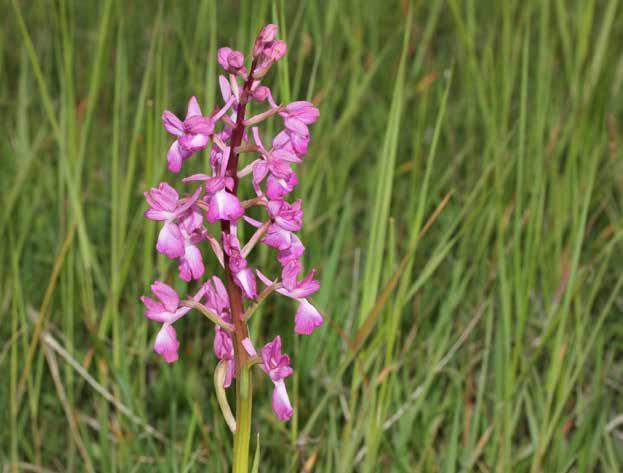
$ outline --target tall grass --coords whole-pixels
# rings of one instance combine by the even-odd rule
[[[289,384],[297,414],[288,424],[277,421],[270,410],[268,382],[258,379],[253,431],[260,434],[261,471],[548,472],[623,471],[623,320],[622,316],[623,156],[623,8],[617,0],[551,1],[440,0],[391,2],[343,0],[198,2],[2,0],[0,26],[0,199],[0,407],[0,463],[6,471],[226,471],[232,438],[221,418],[212,387],[212,328],[192,317],[180,321],[181,361],[168,366],[152,353],[153,327],[145,322],[138,299],[155,277],[175,283],[175,266],[154,251],[157,226],[143,219],[143,191],[164,179],[167,138],[159,123],[162,109],[180,110],[191,93],[210,109],[217,101],[215,49],[227,43],[245,51],[261,24],[277,21],[291,49],[271,78],[281,101],[304,96],[322,109],[298,194],[305,202],[306,265],[319,267],[322,289],[314,299],[327,315],[327,324],[311,339],[292,336],[292,305],[276,300],[266,303],[250,328],[260,338],[279,329],[292,356],[296,373]]]

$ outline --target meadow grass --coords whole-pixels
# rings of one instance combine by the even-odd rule
[[[323,289],[313,298],[328,321],[312,338],[293,337],[292,304],[275,298],[264,304],[250,326],[259,341],[279,331],[296,370],[288,385],[296,410],[290,423],[278,422],[270,408],[270,383],[257,377],[253,429],[260,442],[260,471],[347,472],[554,472],[623,471],[623,306],[621,273],[623,224],[623,8],[617,0],[470,0],[384,1],[339,0],[141,1],[0,0],[0,121],[0,239],[0,465],[4,471],[168,472],[227,471],[232,438],[221,416],[213,389],[212,327],[193,316],[177,322],[182,344],[181,361],[167,366],[151,349],[156,327],[146,321],[139,298],[155,278],[176,283],[176,267],[154,250],[158,224],[145,220],[143,191],[169,177],[164,160],[168,139],[159,118],[165,108],[181,112],[189,95],[197,95],[207,111],[217,102],[216,48],[228,44],[247,52],[255,33],[267,22],[278,22],[290,52],[271,75],[278,100],[313,99],[321,111],[297,196],[304,198],[306,266],[318,268]],[[189,168],[200,172],[206,164],[197,158]],[[271,255],[262,250],[258,259],[267,265]],[[219,272],[212,259],[207,272]]]

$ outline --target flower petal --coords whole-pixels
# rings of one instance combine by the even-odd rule
[[[200,250],[196,246],[192,245],[188,245],[185,250],[185,254],[184,256],[189,266],[193,279],[197,280],[201,278],[204,273],[204,267]]]
[[[151,289],[154,294],[158,297],[163,304],[166,309],[171,312],[175,312],[179,305],[179,296],[173,288],[166,284],[160,281],[156,281],[151,285]]]
[[[178,226],[172,223],[165,223],[159,234],[156,249],[161,253],[165,254],[168,258],[173,259],[182,256],[184,253],[184,239]]]
[[[285,384],[283,380],[274,383],[274,389],[272,395],[272,406],[275,413],[279,419],[283,421],[287,420],[291,418],[293,413],[293,409],[289,399]]]
[[[209,207],[206,216],[208,221],[213,224],[218,220],[226,220],[233,221],[237,220],[244,215],[244,209],[235,195],[228,192],[224,189],[222,189],[214,194],[209,203]]]
[[[300,299],[300,303],[295,316],[295,332],[299,334],[310,335],[315,329],[323,324],[323,318],[319,311],[310,303],[305,299]]]
[[[174,135],[179,137],[184,134],[184,127],[182,121],[175,115],[169,111],[165,111],[162,115],[162,120],[164,127],[166,131]]]
[[[255,276],[253,272],[250,268],[246,268],[234,274],[234,280],[237,285],[242,289],[244,296],[248,299],[252,299],[256,297],[257,293],[257,286]]]
[[[167,154],[168,168],[171,172],[178,173],[181,169],[183,160],[187,159],[192,153],[189,152],[180,147],[178,140],[175,140],[172,144]]]
[[[186,120],[194,116],[200,116],[203,114],[202,113],[197,100],[195,96],[192,96],[189,100],[187,110]]]
[[[145,316],[150,319],[161,323],[168,322],[172,319],[172,314],[165,308],[163,304],[145,296],[141,296],[140,300],[141,300],[146,307]]]
[[[178,354],[179,342],[177,339],[175,330],[171,325],[164,323],[157,335],[154,345],[154,351],[164,357],[168,364],[178,360]]]

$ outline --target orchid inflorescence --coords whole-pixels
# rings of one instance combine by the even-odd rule
[[[309,101],[298,101],[282,106],[274,101],[270,88],[261,84],[262,79],[274,64],[284,56],[287,48],[284,42],[276,39],[277,26],[270,24],[262,29],[254,42],[250,67],[246,69],[244,54],[227,47],[218,49],[217,60],[228,75],[219,77],[220,90],[224,104],[205,117],[195,97],[189,99],[186,117],[182,120],[168,110],[162,114],[163,127],[176,138],[167,153],[168,169],[174,173],[180,172],[185,160],[209,147],[210,174],[195,174],[182,179],[184,183],[201,185],[182,198],[167,182],[144,193],[149,206],[145,218],[163,222],[156,245],[157,251],[178,262],[179,276],[185,281],[197,280],[202,283],[197,293],[182,301],[173,288],[158,280],[150,287],[158,301],[142,296],[146,317],[162,324],[153,348],[170,363],[178,359],[179,343],[173,323],[195,309],[215,323],[214,351],[225,371],[222,387],[227,388],[243,367],[256,363],[274,382],[272,401],[274,412],[282,420],[290,419],[293,411],[283,380],[292,374],[289,357],[281,352],[281,338],[277,336],[257,353],[249,337],[247,323],[255,308],[267,296],[274,291],[299,302],[294,319],[294,332],[308,335],[323,323],[323,317],[307,298],[320,288],[313,269],[306,277],[300,277],[302,269],[301,258],[305,248],[295,232],[301,230],[303,213],[300,199],[290,203],[285,199],[298,183],[292,164],[301,163],[308,150],[310,139],[308,126],[317,120],[320,111]],[[249,265],[247,258],[257,243],[262,243],[276,250],[281,269],[280,279],[272,279]],[[284,129],[275,135],[269,147],[262,138],[258,125],[275,114],[283,119]],[[202,281],[205,272],[203,254],[209,247],[223,268],[225,283],[216,275]],[[250,175],[254,197],[244,201],[238,197],[238,180]],[[244,117],[250,101],[267,104],[267,109],[249,118]],[[253,234],[244,245],[239,239],[239,226],[244,221],[254,228]],[[247,209],[258,206],[265,209],[266,221],[259,221],[247,215]],[[256,156],[246,165],[238,170],[241,154]],[[221,224],[219,230],[211,232],[204,222]],[[256,275],[266,287],[258,293]]]

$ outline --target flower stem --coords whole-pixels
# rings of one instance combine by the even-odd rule
[[[232,472],[237,473],[248,473],[252,404],[252,382],[250,372],[247,363],[249,356],[242,344],[243,340],[248,337],[248,328],[246,323],[243,319],[244,310],[241,290],[235,283],[229,264],[228,254],[224,254],[224,266],[227,291],[229,296],[232,319],[234,327],[233,335],[235,371],[236,375],[236,430],[234,436],[233,467]],[[248,80],[245,82],[236,111],[236,122],[232,133],[230,155],[226,171],[226,175],[231,177],[234,182],[232,193],[237,194],[238,177],[237,173],[238,161],[238,155],[237,150],[241,145],[245,130],[244,119],[247,102],[253,81],[254,61],[252,65]],[[231,225],[229,221],[223,220],[221,226],[223,234],[231,234]]]
[[[248,366],[244,366],[239,374],[236,384],[236,431],[234,437],[233,464],[233,473],[248,473],[249,459],[249,451],[251,428],[252,406],[252,382],[250,370]]]

